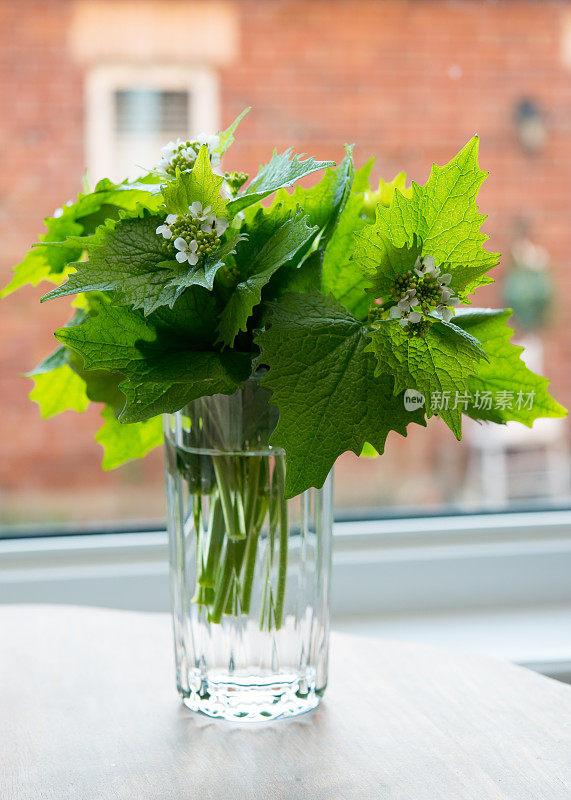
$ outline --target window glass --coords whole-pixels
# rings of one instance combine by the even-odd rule
[[[514,340],[525,346],[529,366],[552,377],[551,391],[562,404],[571,405],[570,337],[571,167],[571,6],[564,2],[490,2],[372,3],[347,0],[306,4],[303,14],[288,13],[292,4],[253,4],[236,0],[224,5],[241,34],[212,52],[200,41],[201,66],[193,49],[178,49],[171,68],[164,56],[169,52],[160,0],[148,0],[145,20],[156,13],[155,39],[126,32],[131,60],[115,68],[117,36],[109,37],[110,57],[105,52],[106,38],[88,54],[74,51],[72,21],[56,0],[42,5],[42,22],[30,32],[27,17],[12,10],[11,35],[0,69],[4,108],[0,123],[7,158],[0,180],[0,282],[7,284],[11,268],[41,233],[41,220],[80,189],[79,178],[87,165],[92,179],[132,177],[158,160],[160,147],[169,140],[228,124],[247,104],[253,106],[225,160],[225,168],[256,172],[275,147],[340,160],[343,142],[354,142],[358,165],[377,155],[372,177],[390,179],[403,168],[411,181],[426,182],[432,162],[446,163],[476,131],[480,136],[480,165],[491,172],[479,195],[490,249],[504,253],[495,283],[478,292],[477,304],[514,307]],[[20,375],[40,362],[52,349],[51,333],[63,320],[65,301],[38,304],[47,287],[25,288],[0,303],[0,526],[80,526],[160,521],[165,516],[161,452],[107,474],[100,469],[101,450],[92,437],[102,423],[95,405],[82,415],[69,412],[44,421],[27,395],[32,383]],[[515,424],[500,429],[465,423],[463,443],[458,443],[437,419],[425,429],[410,427],[407,439],[390,434],[386,454],[374,460],[345,454],[337,466],[336,497],[338,515],[361,516],[567,506],[570,499],[569,426],[567,420],[540,420],[531,431]],[[529,398],[502,395],[500,386],[491,403],[530,402]]]
[[[114,135],[110,173],[115,175],[135,178],[142,167],[147,169],[154,164],[161,146],[188,132],[190,95],[185,91],[164,91],[146,88],[118,89],[113,92],[114,119],[113,123]]]

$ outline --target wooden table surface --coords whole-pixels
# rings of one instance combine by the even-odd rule
[[[331,682],[320,709],[297,718],[256,725],[231,724],[194,715],[180,705],[174,686],[169,616],[83,608],[43,606],[0,606],[0,799],[5,800],[188,800],[377,800],[571,800],[571,688],[518,667],[451,650],[333,635]]]

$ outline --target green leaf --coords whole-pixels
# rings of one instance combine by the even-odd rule
[[[127,399],[119,419],[130,422],[141,421],[161,413],[168,413],[178,410],[195,398],[207,394],[232,394],[250,374],[251,355],[235,352],[221,353],[213,348],[216,320],[216,299],[201,287],[192,287],[177,301],[172,311],[160,310],[145,318],[140,311],[104,303],[79,325],[58,329],[56,338],[81,356],[87,377],[92,370],[122,373],[124,379],[118,387]]]
[[[125,397],[119,387],[124,375],[118,371],[111,372],[104,370],[85,370],[80,356],[68,348],[66,348],[70,365],[74,371],[85,383],[85,393],[90,401],[104,404],[110,406],[118,412],[125,406]]]
[[[357,234],[367,226],[367,220],[362,216],[363,198],[362,194],[352,194],[342,214],[338,225],[326,250],[322,270],[322,291],[330,293],[361,321],[366,319],[371,297],[368,293],[370,282],[365,275],[362,262],[363,254],[361,253],[353,259],[352,255],[358,241]],[[374,265],[378,264],[375,256]]]
[[[232,144],[234,140],[234,134],[239,124],[245,116],[251,109],[251,107],[246,107],[241,113],[227,129],[219,133],[220,144],[214,151],[217,155],[222,156]]]
[[[166,342],[173,346],[184,347],[186,343],[191,343],[192,347],[200,349],[211,345],[215,338],[217,321],[220,310],[220,305],[218,300],[213,294],[201,287],[194,286],[186,290],[171,309],[164,307],[160,308],[147,318],[146,322],[155,329],[159,343],[164,347]]]
[[[104,454],[102,464],[103,470],[111,470],[131,460],[143,457],[150,451],[163,443],[162,421],[160,416],[154,417],[145,421],[131,424],[127,424],[119,422],[112,407],[106,406],[101,413],[104,423],[95,435],[96,441],[103,446]]]
[[[380,179],[378,192],[368,192],[368,179],[374,160],[372,159],[355,173],[352,193],[344,208],[338,224],[325,253],[322,275],[322,291],[333,294],[347,309],[359,319],[365,321],[371,300],[370,291],[370,279],[366,275],[376,275],[376,269],[381,260],[387,257],[386,245],[379,253],[378,237],[375,231],[372,243],[363,249],[362,243],[367,240],[367,231],[374,232],[374,226],[370,226],[366,214],[370,208],[374,208],[377,203],[389,205],[396,188],[404,190],[405,173],[399,173],[389,184]],[[364,239],[359,235],[362,230]]]
[[[479,286],[492,282],[486,273],[497,265],[498,254],[487,252],[482,245],[489,238],[479,230],[486,217],[479,213],[476,201],[477,193],[487,174],[478,168],[478,138],[474,136],[455,158],[443,167],[434,165],[427,183],[423,187],[413,182],[411,197],[405,197],[398,189],[394,192],[390,206],[377,205],[375,224],[359,234],[354,257],[366,271],[377,273],[376,283],[385,285],[394,274],[394,265],[388,256],[392,253],[420,246],[422,255],[430,255],[452,275],[451,287],[463,300]],[[410,268],[412,264],[408,263],[402,267]]]
[[[521,359],[523,348],[509,343],[514,330],[506,325],[512,310],[471,309],[459,312],[454,319],[456,325],[480,340],[489,360],[478,365],[477,374],[469,379],[468,384],[472,400],[466,411],[471,417],[501,423],[514,420],[531,427],[535,419],[546,417],[564,417],[568,412],[548,394],[549,380],[532,372]],[[487,409],[488,400],[484,398],[484,393],[491,393],[492,408]],[[497,405],[499,399],[503,401]]]
[[[373,165],[373,158],[359,170],[356,171],[351,194],[341,211],[337,224],[326,249],[323,262],[321,287],[323,292],[332,294],[358,319],[365,321],[371,298],[367,292],[369,285],[362,268],[351,260],[355,243],[355,235],[367,225],[367,220],[364,216],[365,191],[368,187],[368,178]]]
[[[297,186],[292,194],[285,189],[280,190],[276,196],[276,203],[280,203],[294,213],[300,210],[309,217],[309,223],[320,228],[319,249],[324,251],[326,246],[334,232],[341,214],[350,195],[354,176],[354,168],[352,156],[353,146],[346,146],[346,154],[339,166],[335,169],[328,168],[322,180],[312,188],[308,189]]]
[[[375,225],[367,225],[355,234],[355,245],[353,261],[353,269],[358,272],[363,270],[368,279],[369,287],[366,301],[369,305],[372,297],[387,297],[391,295],[393,282],[396,276],[414,268],[417,257],[421,254],[421,247],[416,238],[398,248],[391,239],[383,237]]]
[[[48,373],[69,363],[67,347],[61,346],[49,355],[36,367],[32,370],[26,373],[26,377],[31,377],[42,374]]]
[[[376,214],[376,207],[379,203],[387,207],[391,205],[394,193],[398,189],[402,195],[409,198],[412,194],[412,187],[405,187],[407,177],[405,172],[399,172],[392,180],[387,182],[381,177],[379,181],[378,189],[374,191],[369,190],[366,193],[363,206],[363,212],[374,219]]]
[[[29,250],[20,263],[14,267],[14,274],[10,282],[0,292],[0,298],[5,297],[25,285],[35,286],[46,279],[57,284],[66,277],[65,269],[67,264],[81,256],[81,247],[76,246],[56,249],[49,247],[44,244],[39,244]],[[43,241],[58,241],[61,234],[59,224],[51,224],[59,220],[46,219],[45,223],[49,231],[41,237]],[[69,234],[81,234],[83,229],[81,225],[72,220],[68,228]],[[64,238],[68,234],[62,234]]]
[[[302,156],[292,155],[293,150],[289,149],[280,155],[275,150],[271,162],[261,167],[257,175],[240,195],[228,203],[233,214],[260,200],[281,188],[292,186],[297,180],[325,167],[334,166],[334,162],[328,161],[317,162],[313,157],[301,160]]]
[[[90,291],[110,291],[115,293],[117,301],[144,308],[147,313],[162,301],[172,301],[175,290],[165,291],[165,286],[172,277],[172,270],[158,268],[166,260],[161,237],[154,232],[163,220],[159,216],[145,216],[140,218],[116,221],[110,220],[93,235],[84,238],[83,245],[87,250],[90,259],[73,264],[76,270],[63,285],[45,294],[42,301]]]
[[[399,393],[412,388],[425,397],[428,418],[437,413],[453,432],[457,439],[461,439],[461,418],[463,405],[458,403],[458,398],[467,395],[469,379],[477,372],[477,364],[485,355],[476,339],[455,325],[443,322],[435,322],[428,330],[425,337],[410,338],[396,320],[386,320],[379,323],[377,328],[371,332],[371,341],[366,350],[375,354],[377,361],[376,375],[394,376],[394,392]],[[443,401],[448,396],[448,403]]]
[[[324,177],[318,184],[310,189],[296,187],[292,194],[283,189],[277,193],[272,209],[279,205],[284,209],[289,209],[292,214],[297,212],[309,215],[309,224],[319,227],[315,245],[312,241],[298,254],[297,262],[282,270],[274,277],[262,295],[263,300],[274,300],[288,292],[306,292],[312,289],[320,289],[323,263],[329,242],[334,235],[350,194],[354,176],[354,170],[352,158],[352,147],[346,146],[346,155],[337,169],[327,169]]]
[[[106,303],[101,305],[98,313],[90,315],[79,325],[71,327],[66,326],[55,331],[56,339],[79,354],[83,360],[83,368],[87,370],[124,371],[140,360],[144,360],[145,356],[141,349],[141,344],[155,342],[157,338],[157,332],[152,323],[139,312]]]
[[[355,170],[355,173],[352,188],[353,193],[363,193],[369,190],[369,185],[370,175],[376,159],[372,157],[361,167]]]
[[[146,419],[157,414],[176,412],[192,401],[205,395],[222,394],[232,395],[249,376],[251,371],[251,357],[247,354],[229,351],[223,353],[208,351],[189,351],[174,353],[136,365],[128,371],[128,379],[121,383],[120,387],[127,399],[126,405],[120,416],[121,421],[134,422]]]
[[[38,402],[43,416],[52,416],[65,410],[70,409],[82,412],[87,408],[89,401],[103,403],[121,410],[125,404],[125,397],[118,387],[123,377],[122,373],[102,370],[84,370],[79,355],[66,346],[61,346],[26,376],[33,378],[36,384],[30,395],[31,399]],[[86,317],[82,314],[77,314],[66,327],[72,327],[79,324]]]
[[[270,441],[273,446],[284,448],[287,454],[286,495],[291,498],[311,486],[321,487],[338,455],[348,450],[361,454],[366,441],[382,454],[387,436],[392,429],[405,436],[409,422],[425,424],[422,412],[405,410],[402,396],[395,396],[392,376],[375,377],[375,358],[365,350],[369,341],[367,330],[331,297],[327,298],[316,292],[309,295],[288,294],[272,306],[271,327],[255,339],[261,350],[260,362],[269,365],[269,373],[262,381],[272,392],[272,403],[279,408],[279,423]]]
[[[238,332],[247,328],[247,322],[255,306],[260,303],[263,288],[268,282],[273,274],[283,265],[295,258],[296,254],[309,242],[317,231],[317,227],[308,227],[308,216],[296,215],[281,225],[281,213],[276,218],[271,209],[267,211],[261,209],[256,216],[255,221],[248,238],[237,250],[236,263],[245,271],[246,277],[239,281],[221,315],[219,329],[219,341],[231,347]]]
[[[321,278],[322,259],[320,250],[313,250],[306,257],[302,254],[292,262],[286,265],[275,274],[263,289],[262,294],[262,306],[267,309],[267,303],[277,300],[283,295],[289,293],[307,293],[320,290]]]
[[[141,308],[146,316],[162,306],[172,307],[187,286],[197,285],[212,289],[215,274],[235,248],[240,238],[239,233],[231,238],[206,260],[195,266],[181,265],[175,260],[165,260],[164,241],[156,232],[156,228],[164,221],[162,217],[144,215],[140,218],[123,219],[118,222],[110,221],[92,236],[85,239],[85,246],[89,255],[89,260],[75,263],[76,272],[71,275],[65,284],[51,291],[43,297],[42,301],[82,292],[95,291],[113,291],[116,303]]]
[[[83,412],[89,404],[89,400],[86,394],[84,381],[78,376],[69,364],[68,353],[66,347],[60,347],[26,376],[34,380],[34,386],[29,395],[30,399],[39,405],[42,418],[48,418],[67,410],[72,410]]]
[[[102,370],[109,372],[127,372],[140,362],[155,357],[159,359],[166,353],[188,348],[199,350],[210,347],[215,338],[218,310],[216,298],[201,287],[193,287],[184,293],[170,311],[162,308],[145,318],[140,311],[113,305],[107,301],[95,302],[92,298],[90,315],[83,318],[81,324],[69,325],[55,331],[56,338],[81,355],[85,371]]]
[[[199,201],[203,207],[210,206],[213,214],[226,217],[228,201],[220,195],[224,178],[213,173],[207,146],[202,144],[192,170],[183,172],[177,171],[176,179],[167,183],[163,189],[164,199],[168,213],[187,214],[190,206],[194,201]]]
[[[176,287],[177,291],[176,299],[184,288],[194,285],[198,285],[210,290],[213,288],[215,276],[219,269],[225,265],[230,255],[235,254],[238,243],[248,238],[245,234],[237,233],[231,236],[226,233],[226,241],[218,249],[202,262],[193,267],[186,266],[181,269],[177,263],[176,277],[172,278],[167,287]],[[168,262],[173,264],[173,270],[175,262]]]
[[[14,275],[11,281],[0,293],[0,298],[4,297],[21,287],[28,284],[35,286],[45,279],[57,284],[66,277],[66,265],[79,259],[83,250],[83,243],[77,240],[58,248],[50,247],[43,243],[63,242],[69,237],[79,237],[93,232],[97,226],[108,218],[118,218],[119,211],[132,212],[143,207],[156,212],[162,203],[162,196],[153,193],[157,187],[134,184],[115,184],[105,180],[98,183],[95,192],[87,194],[80,194],[76,202],[64,206],[59,215],[45,219],[47,231],[41,238],[41,243],[30,249],[22,261],[14,269]]]

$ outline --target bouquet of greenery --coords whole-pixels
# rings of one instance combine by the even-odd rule
[[[61,345],[30,374],[36,382],[31,395],[46,417],[70,407],[82,412],[90,401],[102,404],[103,425],[95,437],[104,448],[103,466],[111,469],[162,444],[161,415],[178,411],[202,396],[234,394],[252,375],[259,375],[280,415],[270,443],[286,453],[285,497],[293,497],[309,487],[320,487],[341,452],[382,454],[390,430],[406,436],[408,424],[426,425],[429,418],[438,415],[460,440],[462,416],[501,424],[513,419],[530,426],[537,417],[562,417],[566,411],[547,393],[548,380],[532,373],[521,360],[521,348],[510,343],[509,310],[472,308],[469,297],[478,287],[493,282],[487,273],[498,264],[498,255],[487,251],[476,196],[486,174],[478,168],[476,136],[446,166],[434,166],[426,184],[406,187],[404,174],[373,189],[368,183],[373,161],[355,171],[350,146],[339,165],[276,151],[253,179],[242,173],[222,173],[219,162],[232,141],[242,114],[224,133],[166,145],[160,163],[137,181],[117,184],[104,179],[46,220],[47,232],[21,262],[3,296],[25,284],[46,280],[58,284],[42,300],[73,295],[73,317],[54,334]],[[326,173],[313,188],[287,189],[300,179],[324,168]]]

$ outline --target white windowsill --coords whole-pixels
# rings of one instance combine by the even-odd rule
[[[538,608],[493,609],[495,610],[379,616],[366,617],[358,620],[342,617],[335,619],[335,629],[369,637],[377,637],[401,641],[411,641],[465,650],[524,665],[554,675],[561,673],[571,677],[571,604],[566,606],[550,606]]]
[[[542,512],[337,523],[335,527],[332,597],[332,627],[357,633],[455,646],[526,664],[543,665],[543,671],[571,672],[571,511]],[[165,532],[13,539],[0,541],[0,603],[47,602],[162,611],[169,609],[167,541]]]

